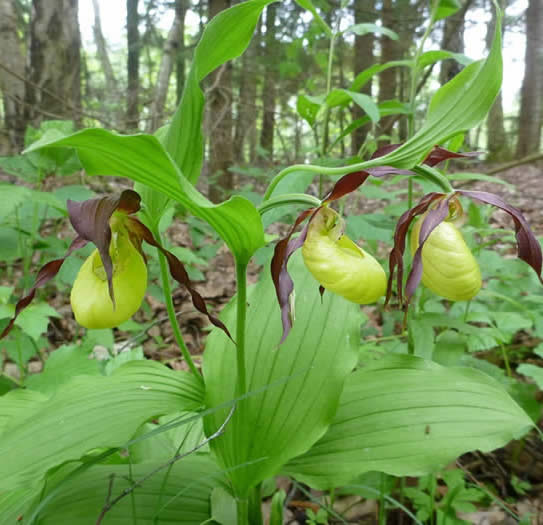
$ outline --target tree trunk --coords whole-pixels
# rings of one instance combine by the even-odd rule
[[[371,32],[361,36],[355,35],[354,45],[353,66],[353,70],[354,76],[374,64],[374,46],[375,38]],[[375,9],[375,0],[355,0],[354,5],[354,20],[355,24],[368,22],[375,23],[376,16],[372,14]],[[371,124],[367,124],[354,131],[351,137],[351,154],[356,156],[365,141],[368,133],[371,128]],[[355,120],[364,116],[364,112],[358,105],[354,104],[352,111],[352,119]],[[372,92],[372,84],[371,80],[362,87],[361,92],[370,96]]]
[[[209,198],[214,202],[218,202],[223,199],[226,190],[233,189],[233,175],[229,170],[233,162],[232,119],[232,70],[231,63],[227,63],[209,76],[210,87],[207,91],[208,99],[208,126],[210,143],[209,144],[209,173],[212,178],[209,185]],[[209,0],[209,20],[230,6],[230,0]]]
[[[262,95],[263,109],[262,127],[260,137],[260,147],[268,152],[268,161],[273,164],[274,146],[275,116],[276,84],[277,82],[277,63],[278,59],[275,33],[276,33],[275,27],[277,4],[274,3],[267,6],[266,10],[265,63],[266,69],[264,78]]]
[[[138,0],[127,0],[127,45],[128,49],[127,64],[127,96],[126,119],[126,127],[129,129],[137,129],[139,124],[139,69],[140,51],[141,47],[140,42],[139,29]]]
[[[500,91],[489,113],[486,122],[487,126],[487,149],[488,151],[487,160],[497,162],[502,162],[511,158],[511,152],[507,141],[507,137],[504,125],[504,115],[502,101],[502,96]],[[490,49],[493,40],[497,16],[496,11],[491,5],[492,16],[491,21],[487,28],[486,41],[487,48]],[[505,23],[506,17],[503,18],[502,35],[505,31]]]
[[[382,72],[379,77],[379,90],[378,101],[380,102],[397,98],[398,94],[398,68],[391,68]],[[399,9],[394,4],[393,0],[383,0],[382,13],[382,22],[383,26],[393,30],[400,34],[402,32],[398,30],[400,24]],[[391,39],[384,35],[380,37],[381,51],[381,64],[400,59],[402,55],[402,47],[399,42]],[[390,134],[392,126],[396,119],[393,117],[386,117],[380,120],[378,134]]]
[[[516,154],[519,158],[539,150],[541,141],[541,130],[543,114],[543,6],[543,0],[530,0],[526,14],[526,40],[525,63],[525,72],[521,92],[521,105],[519,119],[518,140]]]
[[[242,57],[238,103],[235,127],[234,143],[233,147],[234,153],[234,162],[243,164],[244,160],[243,148],[246,138],[251,130],[252,125],[256,121],[255,117],[256,105],[256,83],[254,77],[254,69],[256,66],[256,51],[258,47],[258,41],[255,37]]]
[[[2,52],[2,66],[0,66],[0,89],[2,93],[4,113],[4,125],[8,148],[16,151],[24,145],[24,133],[25,129],[24,110],[25,87],[24,80],[24,62],[17,30],[17,16],[12,0],[1,0],[0,5],[0,48]]]
[[[464,53],[464,37],[465,15],[465,10],[461,9],[445,19],[442,39],[441,48],[445,50],[457,53]],[[455,60],[443,60],[441,64],[439,77],[439,81],[441,85],[445,84],[460,72],[463,66]]]
[[[100,10],[98,0],[93,0],[94,14],[94,24],[93,29],[95,42],[97,47],[97,52],[105,77],[107,93],[111,96],[115,94],[117,90],[117,83],[113,69],[108,54],[106,41],[102,32]]]
[[[180,30],[181,20],[178,15],[178,10],[176,9],[173,23],[169,31],[167,38],[165,42],[157,80],[156,88],[150,110],[150,118],[147,122],[146,128],[146,132],[150,133],[154,131],[159,127],[162,120],[166,100],[168,92],[169,82],[178,50],[179,39],[181,34]]]
[[[73,119],[77,124],[81,118],[80,105],[81,90],[80,79],[80,39],[78,19],[78,0],[59,0],[52,2],[48,0],[33,0],[30,35],[30,59],[28,76],[30,82],[27,86],[26,93],[28,120],[37,125],[45,118]]]
[[[175,66],[176,68],[176,100],[178,104],[181,99],[185,83],[185,20],[187,9],[185,4],[186,0],[176,0],[175,5],[176,15],[179,19],[180,23],[179,28],[178,49],[177,49]]]

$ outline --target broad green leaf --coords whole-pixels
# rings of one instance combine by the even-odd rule
[[[200,83],[208,74],[226,62],[242,54],[249,43],[262,10],[274,0],[249,0],[221,12],[208,23],[195,50],[191,68],[183,93],[181,101],[163,140],[164,146],[184,175],[191,183],[195,184],[200,174],[203,157],[203,139],[201,127],[205,100]]]
[[[138,441],[129,448],[131,458],[133,462],[140,463],[152,460],[166,460],[177,454],[187,453],[195,448],[205,440],[202,418],[195,413],[187,412],[180,412],[159,418],[158,424],[152,423],[147,423],[138,430],[137,437],[153,432],[155,435]],[[169,425],[167,430],[164,430],[164,425]],[[200,452],[207,449],[201,448]]]
[[[409,114],[411,111],[408,104],[403,103],[397,100],[390,100],[378,104],[379,116],[381,117],[398,114]],[[369,123],[372,120],[366,115],[355,120],[348,126],[347,126],[331,145],[330,149],[340,142],[343,138],[353,133],[356,129]]]
[[[473,62],[473,60],[467,56],[460,53],[456,53],[444,50],[434,50],[423,53],[419,58],[417,62],[417,67],[422,69],[436,62],[443,60],[449,59],[453,59],[462,65],[466,66]]]
[[[414,351],[416,356],[426,359],[431,359],[434,349],[434,332],[432,324],[425,321],[423,315],[420,319],[411,319],[409,326],[409,338],[413,345]]]
[[[55,309],[46,303],[38,303],[32,304],[20,313],[15,322],[15,324],[21,328],[26,334],[36,341],[47,329],[50,317],[61,317]]]
[[[365,94],[343,89],[335,89],[330,92],[326,99],[326,104],[330,108],[345,104],[350,99],[362,109],[369,117],[373,123],[377,122],[381,116],[377,105],[370,96]]]
[[[543,390],[543,368],[536,365],[523,363],[517,367],[517,372],[525,376],[529,377],[533,379],[537,385],[539,389]]]
[[[401,168],[409,168],[421,161],[436,144],[441,144],[458,133],[465,131],[477,125],[488,113],[500,89],[502,78],[501,33],[501,18],[498,17],[493,43],[489,55],[486,60],[475,62],[469,65],[436,92],[430,103],[425,123],[419,131],[409,140],[390,154],[379,158],[380,163]]]
[[[155,362],[147,361],[133,361],[116,370],[111,376],[77,376],[57,390],[51,399],[38,404],[32,403],[28,410],[22,410],[8,420],[4,432],[0,437],[0,452],[2,459],[0,466],[0,490],[12,490],[24,485],[38,482],[45,474],[47,470],[66,461],[78,459],[89,450],[102,447],[121,447],[128,441],[141,424],[153,417],[182,410],[196,410],[201,407],[203,394],[199,382],[188,373],[173,371]]]
[[[43,402],[47,400],[47,396],[39,392],[26,389],[17,389],[9,392],[1,397],[0,398],[0,436],[1,436],[10,419],[18,415],[22,412],[29,413],[34,409],[38,410],[42,405]]]
[[[242,495],[251,487],[266,478],[273,476],[287,460],[305,451],[323,435],[334,415],[345,378],[356,362],[356,349],[359,339],[358,306],[326,291],[322,301],[315,281],[296,254],[291,261],[290,268],[296,288],[296,315],[292,330],[284,343],[279,347],[282,332],[279,311],[271,278],[267,276],[251,290],[248,300],[247,346],[246,351],[247,389],[253,395],[239,403],[224,435],[212,442],[211,446],[223,467],[229,469],[251,462],[247,467],[234,469],[230,475],[235,491]],[[236,362],[235,347],[216,332],[210,335],[204,357],[204,374],[206,382],[206,399],[209,407],[215,407],[234,398],[236,375]],[[228,415],[228,409],[223,409],[206,418],[204,423],[207,435],[215,431]],[[234,315],[234,303],[225,314],[225,321]]]
[[[236,499],[227,491],[221,487],[216,487],[211,494],[211,516],[214,521],[215,522],[221,525],[235,525],[239,522],[237,520]]]
[[[30,147],[64,147],[75,148],[86,171],[91,175],[102,175],[123,176],[146,185],[180,203],[191,212],[209,223],[220,235],[240,262],[247,262],[255,251],[264,244],[262,223],[255,206],[246,199],[236,196],[218,205],[213,204],[201,194],[188,182],[159,142],[154,136],[142,135],[123,136],[101,129],[86,129],[55,142]]]
[[[180,524],[193,525],[205,522],[211,516],[210,498],[213,488],[225,482],[216,465],[205,455],[193,455],[182,459],[174,464],[171,470],[164,468],[148,479],[130,495],[123,498],[107,512],[103,521],[104,525],[123,525],[136,522],[140,525],[153,525],[157,523],[176,525]],[[130,478],[135,481],[140,479],[161,466],[163,462],[157,461],[134,465],[96,465],[67,482],[59,492],[39,514],[37,522],[41,525],[79,525],[94,524],[105,504],[111,477],[113,477],[111,501],[123,491],[131,486]],[[48,479],[48,489],[52,489],[66,474],[65,468]],[[0,524],[8,523],[0,520]]]
[[[388,37],[393,40],[398,40],[399,38],[397,33],[385,27],[370,23],[360,23],[351,26],[344,30],[343,33],[353,33],[359,36],[362,36],[369,33],[380,34]]]
[[[297,110],[299,115],[308,122],[310,126],[314,126],[319,110],[324,100],[323,96],[318,97],[301,94],[297,99]]]
[[[25,523],[20,521],[21,516],[24,517],[27,510],[33,502],[40,494],[42,490],[42,486],[38,485],[30,488],[21,488],[4,492],[0,492],[0,525],[12,525],[20,523]]]
[[[452,15],[460,9],[461,5],[458,0],[439,0],[436,14],[435,19],[437,21]]]
[[[382,361],[354,372],[347,380],[336,416],[327,433],[305,454],[289,462],[283,471],[314,487],[322,489],[342,485],[366,471],[381,471],[398,476],[417,476],[432,472],[453,460],[462,453],[476,449],[487,452],[499,447],[520,436],[533,426],[532,421],[495,380],[476,370],[468,368],[448,368],[411,356],[391,356]]]
[[[0,220],[10,216],[15,212],[15,209],[29,199],[32,192],[30,189],[23,186],[18,186],[11,184],[0,184],[0,194],[2,197],[1,202],[2,204],[0,208]]]
[[[89,359],[88,353],[81,350],[78,346],[72,345],[66,345],[57,349],[48,356],[43,372],[29,376],[26,382],[26,387],[32,390],[41,392],[45,394],[52,394],[62,385],[66,383],[73,377],[77,375],[100,375],[100,363],[95,359]]]
[[[357,92],[375,75],[390,68],[395,67],[410,67],[412,61],[406,60],[399,60],[397,61],[391,61],[384,64],[376,64],[364,70],[357,75],[354,80],[349,89]]]

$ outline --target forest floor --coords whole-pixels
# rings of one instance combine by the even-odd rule
[[[543,524],[543,443],[535,433],[521,442],[512,442],[506,447],[489,454],[471,453],[460,458],[456,465],[465,471],[468,479],[475,485],[490,483],[497,491],[502,500],[485,509],[461,516],[469,523],[492,525],[516,523],[503,508],[512,504],[517,514],[533,513],[533,524]],[[499,177],[513,186],[506,186],[488,182],[456,183],[458,187],[487,191],[499,194],[509,203],[521,209],[538,236],[543,236],[543,166],[524,165],[500,173]],[[197,282],[196,287],[214,312],[218,312],[235,293],[235,275],[233,258],[223,245],[204,271],[205,281]],[[149,294],[147,298],[155,322],[148,330],[143,345],[145,354],[150,358],[161,361],[174,369],[186,369],[175,343],[164,305]],[[182,333],[197,365],[200,364],[209,325],[207,318],[193,309],[188,292],[176,287],[173,295]],[[53,347],[73,341],[77,332],[70,307],[68,295],[58,294],[51,299],[51,305],[63,316],[53,321],[48,337]],[[349,498],[339,498],[337,509],[350,507],[346,515],[351,523],[375,523],[377,513],[376,502]],[[175,245],[194,250],[188,226],[176,220],[169,229],[170,238]],[[304,523],[305,510],[313,505],[299,493],[300,499],[295,498],[290,507],[293,523]],[[349,208],[349,214],[373,212],[383,205],[380,201],[358,198],[356,208]],[[531,487],[520,501],[513,488],[513,476],[522,479],[530,478]],[[498,227],[511,228],[511,219],[504,213],[496,210],[491,219]],[[397,511],[390,514],[388,523],[409,523],[409,519]],[[126,346],[126,340],[135,335],[116,331],[116,341],[119,347]],[[255,263],[249,266],[249,281],[255,283],[261,270]],[[4,362],[4,372],[17,376],[17,367],[12,363]],[[37,360],[30,363],[30,372],[40,372],[43,363]],[[119,189],[115,182],[110,182],[111,187],[94,187],[97,192]],[[284,234],[288,227],[283,225],[275,229],[273,233]],[[138,322],[150,317],[140,312],[135,317]],[[8,175],[0,173],[0,182],[11,180]],[[0,274],[0,284],[7,285],[5,277]],[[67,225],[65,234],[71,235]]]

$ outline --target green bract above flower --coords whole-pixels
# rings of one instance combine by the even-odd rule
[[[386,293],[386,275],[380,264],[370,255],[358,246],[349,238],[343,234],[344,222],[336,212],[329,208],[323,206],[315,215],[310,223],[305,241],[302,247],[302,254],[307,268],[319,283],[326,289],[358,304],[368,304],[376,301]]]
[[[422,251],[422,283],[436,294],[452,301],[470,300],[479,292],[482,282],[481,273],[477,262],[466,244],[460,231],[453,222],[444,221],[433,230],[426,241]],[[415,224],[411,233],[410,244],[412,256],[416,253],[419,243],[419,234],[425,216],[422,216]]]

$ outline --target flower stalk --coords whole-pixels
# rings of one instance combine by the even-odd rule
[[[184,359],[191,371],[203,386],[204,381],[201,373],[196,366],[184,341],[175,312],[171,290],[168,268],[166,258],[161,251],[157,248],[160,270],[162,287],[168,316],[176,342],[181,351]],[[155,238],[160,244],[161,241],[158,230],[154,229],[153,231]]]

